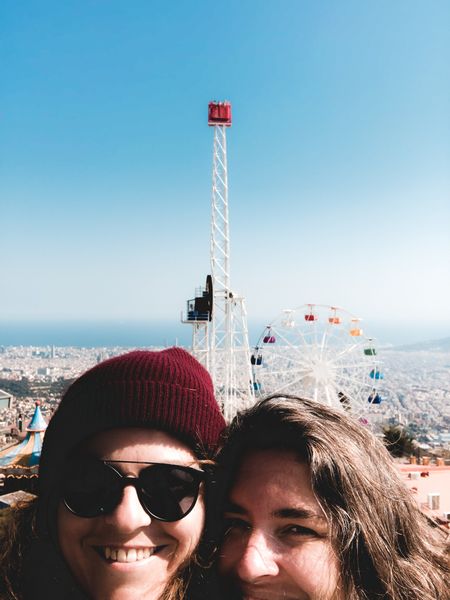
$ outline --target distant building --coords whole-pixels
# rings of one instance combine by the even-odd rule
[[[39,367],[37,370],[37,374],[40,375],[49,376],[51,372],[51,369],[48,367]]]
[[[12,395],[5,391],[0,389],[0,409],[7,408],[12,408],[13,402],[14,397]]]
[[[37,485],[38,468],[43,438],[48,424],[42,415],[39,402],[36,402],[34,414],[26,429],[27,434],[24,440],[12,446],[6,448],[0,452],[0,472],[1,478],[0,485],[1,489],[0,494],[19,490],[20,489],[33,492]]]
[[[424,514],[446,530],[450,530],[450,466],[446,466],[443,459],[438,459],[435,464],[430,464],[428,456],[422,459],[423,464],[397,464],[403,480],[405,484],[411,492],[417,503]]]
[[[439,442],[442,444],[450,444],[450,433],[442,432],[439,435]]]

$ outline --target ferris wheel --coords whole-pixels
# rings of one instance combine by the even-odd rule
[[[364,420],[364,415],[370,406],[382,403],[379,388],[383,376],[374,340],[365,336],[359,319],[344,309],[326,305],[306,304],[294,309],[286,310],[264,329],[251,356],[254,389],[257,396],[265,396],[276,393],[298,395],[348,411]]]

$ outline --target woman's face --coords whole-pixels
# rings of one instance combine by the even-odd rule
[[[221,551],[219,567],[225,583],[230,583],[229,597],[233,597],[233,591],[246,600],[326,600],[341,598],[338,589],[338,562],[331,547],[328,523],[312,491],[309,467],[297,460],[293,452],[277,450],[262,450],[248,453],[242,462],[231,490],[225,515],[226,532]]]
[[[61,501],[58,511],[57,520],[59,544],[63,555],[74,577],[89,597],[95,600],[155,600],[159,598],[170,579],[192,554],[198,544],[204,523],[204,504],[201,492],[192,511],[181,520],[173,522],[162,522],[153,518],[144,510],[132,485],[124,487],[121,503],[109,514],[90,518],[74,516]],[[170,435],[156,430],[133,428],[122,428],[99,433],[80,449],[100,459],[165,463],[196,467],[196,459],[190,448]],[[122,475],[137,476],[145,465],[117,463]]]

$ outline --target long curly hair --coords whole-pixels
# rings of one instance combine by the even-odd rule
[[[366,428],[350,417],[341,412],[318,403],[293,396],[275,396],[266,398],[236,417],[229,428],[225,442],[217,460],[225,473],[223,497],[232,484],[233,478],[245,453],[255,449],[279,449],[295,451],[300,460],[310,467],[312,489],[329,522],[331,541],[340,565],[339,596],[349,600],[450,600],[448,547],[429,524],[400,478],[389,454],[381,442]]]
[[[5,600],[20,600],[22,596],[21,585],[23,581],[23,558],[31,541],[36,535],[36,519],[37,499],[23,502],[11,508],[5,509],[0,534],[0,599]]]

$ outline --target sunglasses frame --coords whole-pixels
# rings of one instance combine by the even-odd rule
[[[153,519],[164,522],[175,522],[183,519],[193,510],[197,502],[200,491],[201,484],[205,482],[207,475],[205,471],[188,466],[168,463],[126,460],[101,459],[92,457],[86,457],[86,461],[91,461],[103,464],[111,470],[118,478],[122,491],[130,484],[134,487],[140,503],[144,511]],[[130,464],[147,465],[147,469],[153,466],[160,466],[177,469],[189,473],[193,478],[193,480],[196,485],[196,492],[193,496],[192,503],[190,507],[181,517],[174,519],[163,518],[155,514],[151,510],[142,499],[143,488],[140,484],[140,475],[143,470],[136,476],[128,475],[123,475],[119,470],[115,468],[114,464]],[[111,514],[119,505],[122,500],[122,496],[118,503],[108,512],[104,508],[100,507],[97,514],[86,516],[81,514],[72,508],[66,498],[63,490],[62,500],[67,509],[73,514],[81,518],[94,518]]]

